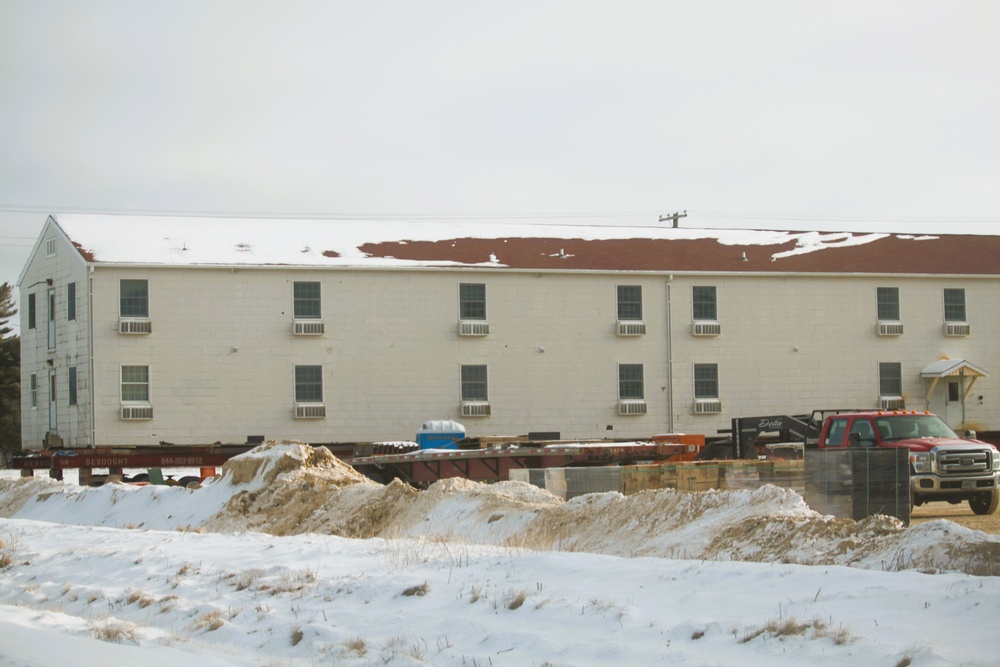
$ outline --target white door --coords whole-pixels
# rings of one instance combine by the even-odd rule
[[[962,379],[944,378],[935,388],[928,403],[928,410],[941,417],[950,426],[957,431],[964,429],[964,407],[962,397]]]
[[[55,310],[55,289],[48,289],[47,310],[48,320],[47,324],[48,342],[48,350],[54,350],[56,345],[56,333]]]
[[[49,431],[53,432],[57,432],[57,414],[56,391],[56,375],[55,371],[50,371],[49,376]]]
[[[945,413],[941,415],[952,428],[957,430],[965,427],[965,423],[962,381],[955,379],[949,379],[945,388],[946,396],[946,402]]]

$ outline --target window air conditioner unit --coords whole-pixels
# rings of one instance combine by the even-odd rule
[[[905,409],[905,400],[900,397],[882,397],[880,400],[880,406],[882,410],[901,410]]]
[[[717,322],[694,322],[692,325],[692,334],[695,336],[717,336],[721,334],[721,324]]]
[[[121,407],[121,420],[151,420],[153,417],[153,410],[152,406],[139,406],[127,405]]]
[[[489,325],[487,322],[471,321],[461,321],[459,324],[459,334],[462,336],[485,336],[489,334]]]
[[[645,325],[643,322],[633,321],[621,321],[617,323],[617,336],[640,336],[645,335],[646,331]]]
[[[944,323],[944,336],[968,336],[971,332],[971,326],[966,323]]]
[[[295,406],[295,419],[318,419],[325,418],[326,416],[325,406],[318,404],[304,404]]]
[[[877,334],[880,336],[899,336],[903,334],[903,324],[898,322],[879,322],[877,325]]]
[[[713,399],[708,400],[696,400],[694,404],[694,414],[716,414],[721,413],[722,407],[721,400]]]
[[[151,320],[145,319],[121,319],[119,323],[119,334],[133,335],[150,334],[152,329],[151,324]]]
[[[323,335],[325,332],[325,327],[323,321],[317,321],[312,320],[308,321],[293,321],[293,331],[294,335],[313,336]]]
[[[624,416],[645,415],[647,412],[647,403],[643,400],[620,400],[618,406],[618,414]]]
[[[491,413],[491,408],[489,402],[463,402],[461,405],[461,413],[463,417],[489,417]]]

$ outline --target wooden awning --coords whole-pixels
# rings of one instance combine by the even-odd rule
[[[986,371],[963,359],[953,360],[948,359],[934,362],[921,371],[921,377],[932,380],[926,397],[928,402],[940,379],[949,377],[972,378],[965,388],[963,398],[967,397],[978,378],[989,376]]]

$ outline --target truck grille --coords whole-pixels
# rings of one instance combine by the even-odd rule
[[[985,450],[967,450],[959,452],[939,452],[938,457],[938,469],[941,476],[956,475],[964,475],[987,474],[991,469],[991,451]]]

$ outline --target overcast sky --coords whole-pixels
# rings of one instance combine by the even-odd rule
[[[588,0],[280,2],[140,2],[0,0],[0,281],[15,282],[48,212],[73,211],[181,212],[332,217],[428,217],[554,216],[567,221],[656,224],[659,215],[687,209],[684,226],[996,234],[1000,228],[1000,7],[996,0],[875,2]]]

